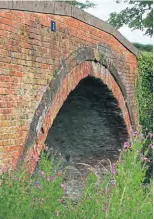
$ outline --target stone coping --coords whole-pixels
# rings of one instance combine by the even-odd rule
[[[118,31],[112,26],[111,25],[92,15],[78,8],[73,6],[70,4],[64,2],[56,1],[48,0],[50,1],[15,1],[11,0],[9,1],[0,1],[0,9],[18,10],[23,11],[52,14],[64,16],[72,17],[81,21],[87,24],[97,28],[106,32],[113,36],[131,52],[136,56],[137,56],[139,52],[137,48],[131,43]]]

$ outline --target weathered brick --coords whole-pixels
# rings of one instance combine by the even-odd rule
[[[13,162],[12,166],[16,164],[20,151],[25,141],[29,128],[31,122],[49,83],[54,82],[54,73],[59,71],[59,67],[65,59],[66,69],[69,71],[66,77],[57,79],[57,93],[53,94],[54,99],[49,109],[43,122],[43,126],[46,134],[57,113],[67,97],[70,91],[75,88],[81,79],[90,74],[101,79],[110,88],[118,101],[118,105],[121,107],[126,124],[129,131],[131,130],[130,120],[122,94],[116,82],[109,72],[103,70],[103,73],[92,69],[92,62],[85,62],[81,64],[83,60],[77,64],[75,51],[86,46],[90,47],[96,45],[101,46],[103,53],[113,62],[124,85],[129,99],[130,99],[132,111],[137,122],[137,116],[135,102],[135,92],[134,88],[135,76],[137,73],[137,63],[135,55],[133,54],[114,37],[108,33],[87,24],[71,17],[63,16],[28,12],[12,10],[2,10],[0,13],[0,128],[0,145],[3,146],[4,155],[4,163]],[[55,20],[57,27],[57,32],[53,33],[50,29],[50,24],[51,20]],[[46,136],[42,134],[38,140],[42,144]],[[58,86],[61,84],[60,89]]]

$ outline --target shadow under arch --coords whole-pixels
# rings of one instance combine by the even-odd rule
[[[122,110],[124,119],[127,124],[128,132],[135,128],[135,124],[133,116],[127,95],[127,93],[122,81],[114,64],[105,54],[101,47],[97,46],[93,47],[84,47],[77,50],[71,53],[67,59],[61,59],[61,63],[59,69],[54,72],[53,78],[50,82],[35,112],[34,116],[30,125],[29,131],[26,138],[20,158],[24,161],[31,160],[31,157],[38,157],[43,143],[45,140],[49,129],[59,110],[63,104],[69,94],[77,85],[82,79],[90,75],[101,79],[112,91],[115,98],[119,99],[119,106]],[[18,160],[21,161],[21,159]]]
[[[52,125],[49,129],[45,142],[49,149],[48,154],[52,155],[55,154],[61,154],[63,158],[63,165],[72,165],[78,163],[85,163],[93,166],[98,164],[103,159],[108,158],[111,162],[115,162],[118,159],[119,153],[124,143],[124,142],[128,140],[128,134],[127,130],[122,114],[121,110],[118,106],[118,102],[109,89],[100,79],[92,76],[89,76],[82,79],[72,92],[71,91],[57,114],[55,119]]]

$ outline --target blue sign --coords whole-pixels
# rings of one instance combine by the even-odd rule
[[[56,32],[56,25],[55,21],[51,21],[51,31]]]

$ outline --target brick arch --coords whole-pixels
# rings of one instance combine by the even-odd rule
[[[118,107],[120,107],[122,112],[125,123],[129,134],[131,134],[132,130],[135,129],[135,124],[131,110],[125,87],[121,79],[117,69],[114,64],[102,50],[101,46],[97,46],[93,47],[84,47],[77,50],[71,53],[67,59],[61,59],[61,64],[59,68],[55,71],[52,79],[43,96],[41,101],[38,106],[33,117],[26,140],[23,147],[23,150],[20,157],[19,162],[24,160],[24,162],[29,169],[33,170],[35,166],[35,158],[38,158],[43,145],[49,130],[56,116],[66,99],[70,92],[76,88],[76,87],[83,78],[90,76],[101,79],[104,84],[106,84],[111,91],[118,102]]]

